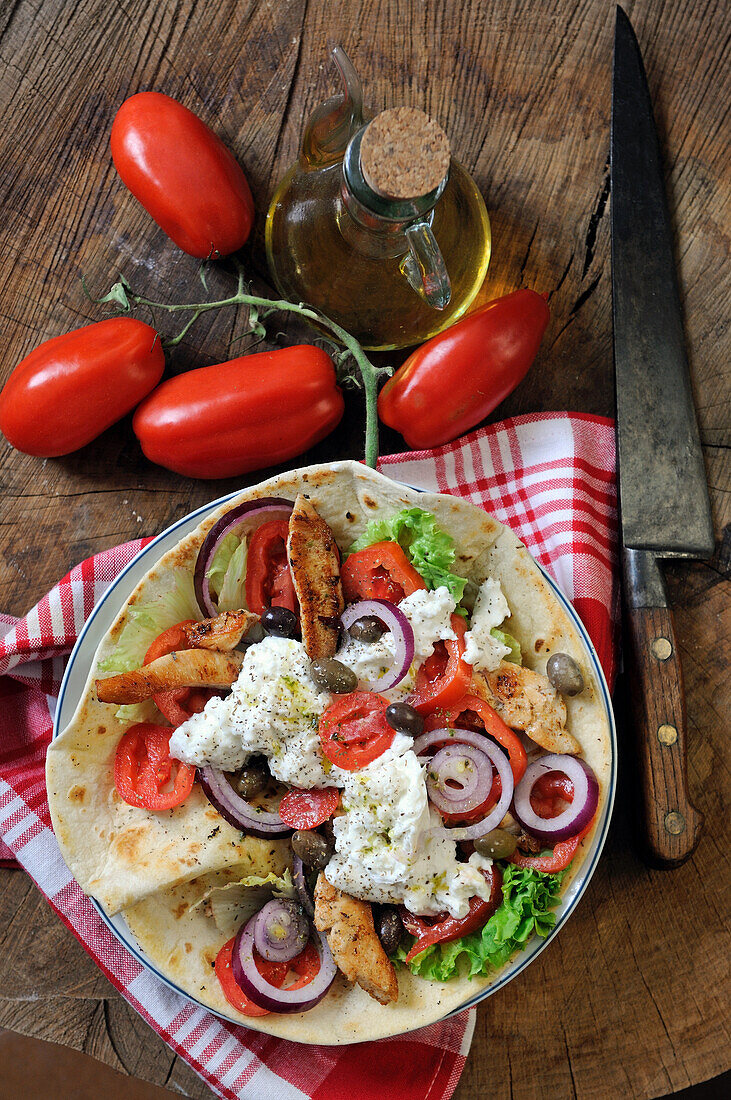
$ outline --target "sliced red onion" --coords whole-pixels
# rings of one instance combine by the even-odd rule
[[[248,834],[262,838],[291,834],[292,828],[284,823],[277,812],[271,812],[252,806],[234,790],[226,777],[226,773],[212,767],[198,768],[197,776],[206,795],[221,815],[236,828]]]
[[[490,759],[501,780],[502,791],[497,803],[484,819],[469,826],[452,828],[444,826],[435,830],[435,834],[446,836],[455,841],[471,840],[486,834],[499,825],[509,808],[513,793],[514,785],[513,773],[507,755],[484,734],[469,730],[444,728],[423,733],[414,741],[413,750],[418,756],[428,748],[449,744],[461,744],[475,746]]]
[[[426,783],[430,799],[439,810],[451,814],[471,812],[489,797],[493,779],[493,765],[488,755],[480,748],[464,744],[453,744],[439,749],[428,765]]]
[[[597,809],[599,793],[599,785],[593,770],[585,761],[563,754],[547,754],[529,765],[515,790],[514,809],[515,816],[527,832],[539,839],[554,843],[576,835],[591,821]],[[545,819],[536,814],[530,802],[530,797],[534,786],[540,777],[556,770],[567,776],[573,785],[574,795],[571,804],[559,815],[550,819]]]
[[[396,686],[402,680],[409,670],[414,658],[415,647],[413,630],[405,614],[394,603],[381,599],[369,599],[353,604],[346,608],[341,617],[342,626],[347,630],[355,622],[367,616],[375,617],[393,635],[395,646],[395,654],[392,668],[375,680],[365,681],[381,690],[388,690]]]
[[[258,952],[264,959],[274,962],[287,962],[296,957],[306,946],[310,933],[310,925],[302,908],[296,901],[286,898],[275,898],[265,904],[255,917],[254,926],[254,944]]]
[[[204,616],[213,617],[220,613],[211,593],[209,579],[206,575],[222,541],[229,534],[241,535],[252,531],[270,520],[281,519],[289,520],[293,507],[293,503],[282,498],[267,497],[243,503],[229,510],[214,524],[203,542],[196,561],[194,576],[194,584],[196,599]]]
[[[254,955],[254,927],[258,914],[239,929],[233,946],[232,957],[233,976],[244,993],[258,1006],[276,1013],[287,1013],[304,1012],[314,1007],[327,994],[337,973],[337,969],[324,934],[315,929],[315,942],[320,958],[320,969],[317,975],[306,985],[296,989],[280,989],[268,982],[257,970]]]
[[[308,888],[304,865],[300,857],[294,854],[293,861],[292,880],[299,900],[308,915],[314,919],[314,903],[312,897]]]

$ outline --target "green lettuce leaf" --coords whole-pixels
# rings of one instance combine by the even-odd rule
[[[449,943],[433,945],[418,955],[408,964],[413,973],[426,979],[444,982],[456,974],[466,973],[470,978],[478,974],[485,975],[505,964],[516,950],[523,947],[534,933],[545,938],[553,927],[556,919],[552,909],[558,904],[563,873],[549,874],[508,864],[503,871],[503,903],[482,929]],[[401,945],[393,958],[403,963],[413,941],[407,946]]]
[[[268,901],[273,897],[282,897],[296,899],[296,893],[289,869],[285,869],[283,876],[278,876],[271,872],[264,877],[255,875],[248,876],[220,887],[214,887],[206,892],[193,908],[206,906],[218,929],[229,938],[234,935],[240,925],[251,918]]]
[[[238,546],[234,549],[224,576],[218,597],[218,605],[219,611],[237,610],[246,608],[244,585],[247,557],[247,542],[240,539]]]
[[[237,610],[245,605],[240,602],[242,598],[240,587],[245,573],[246,551],[246,542],[240,539],[234,534],[229,534],[222,541],[206,574],[209,581],[211,591],[218,604],[220,610]],[[228,602],[228,606],[222,605]]]
[[[506,661],[522,665],[522,654],[519,642],[510,634],[498,628],[492,628],[490,632],[491,636],[499,642],[509,648],[510,652],[505,658]]]
[[[167,587],[152,600],[129,609],[127,622],[113,651],[100,661],[97,667],[100,675],[107,676],[125,672],[142,666],[146,652],[156,637],[169,627],[188,619],[200,620],[200,612],[195,596],[192,573],[180,568],[173,568],[167,575]],[[115,716],[122,722],[129,723],[154,719],[158,712],[149,699],[143,703],[120,706]]]
[[[450,535],[437,526],[435,516],[417,507],[404,509],[390,518],[370,520],[364,532],[349,549],[348,554],[356,552],[379,541],[395,541],[399,543],[413,566],[421,576],[429,589],[446,586],[457,603],[461,601],[467,580],[453,572],[452,567],[456,556],[454,542]]]

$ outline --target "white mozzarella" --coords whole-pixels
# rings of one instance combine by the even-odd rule
[[[492,670],[498,667],[503,658],[510,653],[510,649],[492,636],[491,629],[500,626],[511,613],[498,581],[488,577],[480,586],[472,615],[470,627],[465,636],[466,649],[462,659],[474,667]]]

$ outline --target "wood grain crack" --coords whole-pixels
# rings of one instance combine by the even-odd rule
[[[522,286],[525,269],[529,258],[531,249],[534,243],[539,226],[539,222],[537,220],[532,233],[524,256],[521,262],[519,272],[519,282]]]
[[[611,175],[608,161],[604,168],[605,173],[602,186],[593,211],[590,218],[585,238],[585,253],[582,280],[586,275],[594,258],[597,235],[600,223],[605,213],[611,189]]]
[[[278,163],[280,147],[286,128],[292,103],[294,98],[302,54],[302,48],[307,19],[309,0],[304,0],[301,25],[298,40],[296,57],[289,89],[282,113],[280,126],[278,130],[273,161],[274,163]]]

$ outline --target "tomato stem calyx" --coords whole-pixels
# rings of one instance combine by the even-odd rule
[[[108,303],[115,305],[121,312],[130,313],[134,305],[171,312],[189,311],[191,315],[177,335],[163,341],[163,347],[176,347],[203,313],[229,306],[249,306],[249,331],[260,338],[266,335],[263,323],[272,313],[279,312],[294,314],[302,318],[311,326],[320,330],[325,329],[346,349],[335,357],[340,365],[347,357],[355,362],[365,396],[366,418],[365,443],[365,463],[375,469],[378,457],[378,422],[377,407],[378,385],[381,376],[390,376],[393,368],[376,366],[368,357],[357,339],[338,324],[313,307],[301,302],[297,303],[282,299],[276,300],[250,294],[242,265],[234,260],[238,277],[236,293],[222,300],[197,303],[172,304],[153,301],[135,293],[123,275],[102,298],[92,298],[82,278],[85,293],[97,304]],[[201,271],[199,275],[205,288],[205,274]],[[351,373],[349,380],[358,382]]]

